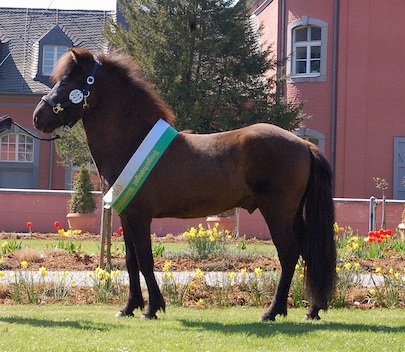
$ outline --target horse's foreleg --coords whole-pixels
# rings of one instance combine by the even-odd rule
[[[153,319],[157,319],[156,312],[160,310],[165,311],[165,302],[162,295],[154,274],[154,262],[152,253],[150,231],[150,223],[146,223],[148,224],[143,226],[138,225],[135,233],[134,241],[138,262],[139,269],[143,275],[145,279],[148,291],[149,299],[149,304],[147,309],[143,314],[145,318]]]
[[[144,302],[141,290],[140,282],[140,278],[138,264],[134,244],[132,239],[132,235],[128,226],[123,223],[124,233],[124,237],[126,249],[126,264],[128,272],[129,278],[129,295],[128,300],[126,304],[116,315],[117,317],[124,316],[133,316],[133,310],[138,308],[140,309],[144,309]]]
[[[287,300],[290,287],[295,268],[299,255],[299,247],[294,235],[293,229],[286,226],[284,228],[274,227],[271,228],[272,239],[277,249],[281,267],[281,274],[275,295],[268,311],[263,314],[260,320],[263,321],[269,320],[274,321],[278,314],[285,316],[287,315]]]

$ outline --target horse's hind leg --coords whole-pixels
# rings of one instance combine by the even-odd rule
[[[126,225],[125,221],[121,221],[124,229],[124,237],[126,249],[126,264],[129,276],[129,295],[128,300],[126,304],[116,315],[117,317],[124,316],[133,316],[133,310],[138,308],[143,310],[144,306],[144,302],[141,289],[140,282],[140,278],[138,265],[133,238],[132,234],[130,232],[130,228]]]
[[[274,217],[270,218],[263,214],[270,229],[273,241],[277,249],[281,267],[281,275],[277,287],[276,292],[269,310],[262,315],[261,321],[269,320],[274,321],[276,316],[279,314],[285,316],[287,315],[287,300],[290,287],[299,255],[299,244],[293,229],[292,221],[283,221]]]

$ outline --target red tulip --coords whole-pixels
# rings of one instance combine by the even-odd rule
[[[58,230],[60,227],[60,222],[56,221],[55,220],[54,225]]]
[[[123,227],[119,227],[119,231],[122,235],[124,232]]]
[[[30,222],[27,222],[27,227],[30,228],[32,227],[32,222],[28,221]]]
[[[113,236],[116,237],[118,236],[118,233],[117,232],[113,232]]]

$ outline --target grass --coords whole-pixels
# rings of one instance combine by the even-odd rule
[[[263,313],[263,309],[251,308],[228,308],[198,309],[169,307],[167,314],[161,313],[158,321],[140,320],[136,317],[118,319],[113,317],[119,307],[102,305],[71,306],[67,305],[24,306],[0,306],[0,351],[90,351],[196,351],[324,351],[402,351],[405,338],[405,311],[384,309],[362,310],[332,309],[322,315],[322,321],[301,321],[305,311],[301,309],[290,309],[287,318],[278,318],[275,323],[261,323],[257,322],[259,316]]]

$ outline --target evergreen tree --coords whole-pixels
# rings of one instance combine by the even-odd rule
[[[96,208],[96,204],[95,199],[93,193],[92,195],[93,188],[91,183],[90,174],[88,170],[85,165],[81,165],[79,172],[75,177],[74,185],[73,188],[74,192],[72,195],[70,202],[70,210],[74,213],[79,213],[86,214],[93,213]]]
[[[241,0],[235,4],[234,0],[118,0],[119,7],[126,19],[126,24],[112,23],[105,35],[115,47],[126,51],[137,61],[144,76],[156,86],[161,96],[172,108],[177,116],[176,128],[181,129],[190,129],[196,132],[212,132],[233,129],[259,122],[273,123],[289,130],[296,128],[305,117],[301,112],[302,104],[289,103],[279,93],[283,82],[275,77],[265,78],[265,73],[275,69],[276,62],[271,59],[272,53],[270,48],[258,48],[258,34],[250,24],[246,0]]]

